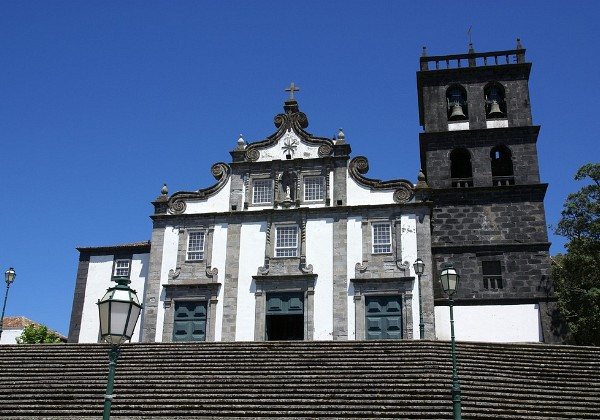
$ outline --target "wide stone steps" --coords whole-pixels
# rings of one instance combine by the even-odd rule
[[[112,419],[277,418],[299,419],[328,418],[376,418],[447,419],[452,417],[450,343],[435,341],[407,341],[357,342],[340,342],[200,343],[164,343],[124,345],[117,366],[112,414]],[[600,419],[600,349],[580,347],[537,345],[457,343],[458,371],[462,394],[463,419]],[[0,419],[96,419],[101,417],[108,367],[108,345],[68,345],[0,346]]]

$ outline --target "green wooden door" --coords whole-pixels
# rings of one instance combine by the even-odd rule
[[[304,340],[304,293],[268,293],[266,301],[265,340]]]
[[[389,339],[402,339],[402,311],[401,296],[365,296],[366,332],[366,339],[370,340]]]
[[[204,341],[206,337],[207,302],[197,301],[191,301],[189,302],[175,302],[175,312],[173,330],[173,341]]]

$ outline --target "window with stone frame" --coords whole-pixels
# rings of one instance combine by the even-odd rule
[[[130,273],[130,269],[131,261],[130,259],[117,259],[114,264],[114,269],[113,276],[116,277],[129,277]]]
[[[487,290],[492,290],[503,289],[502,270],[500,261],[482,261],[483,288]]]
[[[270,179],[256,179],[253,181],[252,198],[252,204],[268,204],[272,202],[273,196],[273,181]]]
[[[322,201],[324,198],[324,176],[309,176],[304,178],[304,201]]]
[[[392,249],[392,245],[391,224],[389,223],[372,223],[373,254],[378,254],[391,253]]]
[[[191,261],[198,261],[204,259],[205,243],[205,231],[190,231],[188,234],[188,240],[187,247],[186,260]]]
[[[294,225],[284,225],[282,226],[277,226],[275,230],[276,235],[275,242],[275,257],[298,257],[298,226]]]

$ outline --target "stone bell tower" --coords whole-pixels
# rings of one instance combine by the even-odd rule
[[[540,341],[553,342],[559,339],[552,326],[552,318],[556,313],[550,277],[549,246],[543,201],[547,187],[540,179],[536,146],[540,127],[532,124],[528,82],[532,65],[525,61],[525,50],[518,39],[516,49],[481,53],[475,52],[471,43],[467,54],[428,56],[424,47],[417,76],[420,125],[425,129],[420,135],[420,158],[434,204],[432,219],[432,240],[433,272],[438,273],[444,263],[452,263],[462,277],[455,297],[456,313],[474,324],[463,325],[469,332],[463,337],[477,340],[477,330],[497,333],[499,339],[512,340],[515,324],[526,330],[524,340]],[[436,315],[447,312],[445,295],[437,284],[435,293]],[[440,322],[436,321],[438,331]]]

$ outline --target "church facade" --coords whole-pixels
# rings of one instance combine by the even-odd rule
[[[201,341],[449,339],[448,307],[437,279],[444,263],[453,263],[462,278],[455,299],[456,339],[484,341],[554,341],[549,319],[553,301],[543,199],[547,185],[540,183],[536,147],[539,127],[532,125],[527,84],[532,63],[526,63],[520,42],[514,50],[446,56],[428,57],[424,51],[417,76],[420,120],[424,130],[419,136],[422,170],[415,183],[405,179],[382,181],[368,177],[368,158],[354,157],[341,129],[333,140],[308,133],[308,119],[293,96],[297,89],[292,83],[283,113],[274,116],[276,131],[265,139],[248,143],[240,137],[228,163],[218,162],[210,169],[217,183],[204,189],[170,194],[165,186],[154,203],[152,241],[118,246],[78,248],[80,255],[69,335],[70,342],[97,342],[99,323],[95,304],[115,277],[127,276],[145,306],[133,342]],[[412,265],[418,257],[426,264],[424,274],[417,276]]]

